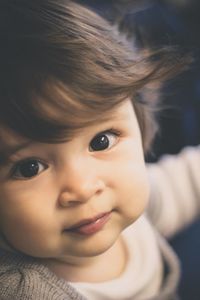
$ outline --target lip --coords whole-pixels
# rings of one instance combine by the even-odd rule
[[[99,214],[93,218],[81,220],[81,221],[66,229],[65,231],[79,234],[84,235],[90,235],[95,233],[101,230],[110,218],[111,212],[107,212]]]

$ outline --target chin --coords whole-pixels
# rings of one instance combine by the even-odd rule
[[[109,250],[114,245],[117,240],[119,236],[119,234],[116,234],[111,236],[108,234],[107,234],[103,233],[105,234],[95,236],[79,247],[77,252],[78,256],[82,256],[89,257],[97,256],[102,254]]]
[[[88,257],[91,257],[98,256],[104,253],[109,250],[112,246],[113,245],[105,245],[107,246],[103,245],[105,246],[101,246],[95,247],[95,245],[92,249],[90,248],[87,252],[86,250],[84,254],[86,254],[83,256]],[[83,253],[81,254],[83,255]]]

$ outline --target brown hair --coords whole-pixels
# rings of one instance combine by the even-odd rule
[[[142,135],[144,150],[148,148],[154,132],[155,124],[151,108],[151,103],[145,102],[142,96],[142,89],[147,85],[153,82],[160,82],[174,74],[184,66],[184,60],[180,57],[174,56],[170,49],[151,54],[137,54],[136,49],[130,49],[121,40],[112,26],[99,16],[80,5],[68,0],[8,0],[0,1],[0,38],[1,42],[0,53],[0,124],[23,136],[34,140],[46,142],[56,142],[65,140],[74,131],[104,118],[105,114],[130,96],[136,112]]]

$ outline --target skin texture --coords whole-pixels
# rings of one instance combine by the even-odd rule
[[[131,102],[127,100],[110,113],[110,120],[80,130],[69,142],[58,144],[31,143],[10,156],[9,162],[2,166],[0,172],[0,225],[3,236],[14,249],[35,257],[40,257],[58,275],[72,281],[83,280],[81,270],[84,270],[84,279],[91,281],[98,281],[107,280],[118,276],[123,269],[126,259],[126,252],[120,235],[124,229],[138,219],[146,207],[149,193],[149,186],[144,161],[140,133],[137,120]],[[85,219],[92,218],[100,213],[110,212],[110,217],[102,229],[93,234],[83,235],[64,230]],[[30,178],[25,178],[20,175],[19,161],[32,157],[40,161],[38,175]],[[103,132],[109,142],[109,146],[101,151],[94,151],[91,147],[91,142],[99,132]],[[8,140],[12,146],[28,141],[11,134]],[[119,267],[108,268],[108,264],[112,264],[117,259]],[[117,135],[107,131],[111,128],[117,130]],[[104,265],[110,270],[102,274],[101,269],[105,270]],[[101,275],[97,275],[96,271],[100,271]]]

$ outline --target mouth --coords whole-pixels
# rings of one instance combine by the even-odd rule
[[[108,221],[110,219],[111,213],[112,212],[105,212],[107,213],[102,213],[94,217],[95,218],[81,220],[81,221],[66,229],[65,232],[78,233],[76,234],[86,235],[90,235],[95,233],[101,230]]]

